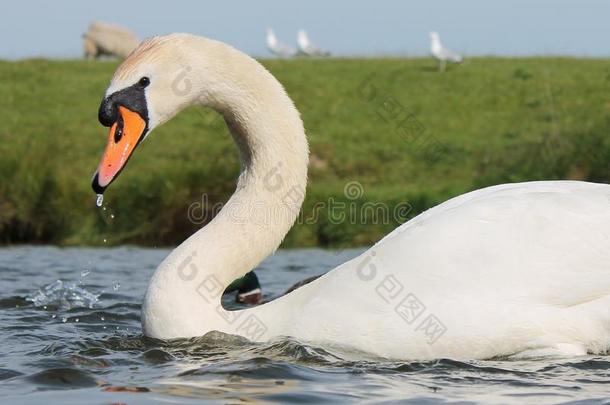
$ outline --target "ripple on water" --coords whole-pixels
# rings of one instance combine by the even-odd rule
[[[27,380],[39,387],[51,389],[70,389],[92,387],[97,385],[95,378],[80,369],[70,368],[59,368],[55,369],[49,369],[27,376]]]
[[[23,374],[14,370],[4,369],[0,369],[0,381],[3,380],[8,379],[22,375]]]
[[[163,364],[168,363],[174,360],[176,358],[172,354],[162,349],[158,348],[154,348],[148,350],[141,354],[141,358],[145,360],[147,363],[154,364]]]

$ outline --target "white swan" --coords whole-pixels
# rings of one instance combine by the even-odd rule
[[[107,148],[93,181],[93,188],[100,194],[118,174],[137,145],[147,133],[189,105],[203,104],[223,114],[240,152],[242,168],[235,193],[214,220],[175,249],[157,269],[146,292],[142,316],[144,334],[161,339],[199,336],[215,330],[263,341],[286,335],[329,348],[346,347],[393,359],[482,358],[541,350],[578,354],[607,350],[610,340],[610,186],[582,182],[560,181],[501,185],[467,193],[431,209],[396,229],[366,252],[307,285],[265,305],[240,311],[225,311],[220,304],[221,293],[230,282],[247,273],[276,249],[295,220],[305,191],[309,150],[300,116],[279,82],[255,60],[225,44],[186,34],[176,34],[147,40],[117,69],[100,108],[100,121],[111,128]]]

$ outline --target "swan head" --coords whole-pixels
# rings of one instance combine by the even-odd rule
[[[433,31],[429,33],[429,38],[430,36],[431,41],[436,42],[438,42],[440,39],[440,37],[438,33],[439,32]]]
[[[221,81],[222,69],[211,61],[222,59],[222,47],[230,48],[218,42],[185,34],[174,34],[166,36],[155,37],[145,41],[129,55],[116,71],[101,103],[98,115],[100,123],[110,129],[104,154],[93,177],[92,187],[96,193],[101,194],[117,178],[138,146],[152,130],[170,119],[181,110],[194,103],[209,104],[206,98]],[[197,82],[193,81],[190,73],[193,69],[189,63],[197,63]],[[193,41],[205,46],[193,50]]]

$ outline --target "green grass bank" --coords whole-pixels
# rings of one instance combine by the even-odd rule
[[[262,62],[283,83],[301,113],[308,134],[311,152],[310,179],[301,219],[287,237],[284,246],[347,246],[372,244],[402,221],[444,200],[470,190],[497,183],[546,179],[573,179],[610,182],[610,60],[558,58],[474,58],[439,75],[430,59],[376,59],[270,60]],[[97,121],[97,109],[117,62],[30,60],[0,63],[0,243],[51,243],[69,245],[135,244],[176,245],[210,219],[218,204],[226,201],[233,191],[239,168],[237,153],[223,121],[213,112],[193,107],[151,134],[106,194],[107,210],[98,209],[89,184],[105,144],[107,132]]]

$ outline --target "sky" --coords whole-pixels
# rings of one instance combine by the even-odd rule
[[[20,0],[4,3],[0,15],[0,59],[13,59],[34,57],[65,58],[80,57],[82,53],[82,34],[93,19],[111,22],[130,28],[141,38],[172,32],[188,32],[224,41],[254,56],[270,56],[265,48],[265,32],[267,27],[272,27],[281,41],[294,45],[298,28],[307,30],[312,42],[338,55],[351,56],[407,55],[412,56],[427,55],[429,46],[428,31],[438,31],[445,46],[466,55],[496,55],[507,56],[560,55],[598,57],[610,57],[610,0],[422,0],[418,1],[382,0],[311,0],[298,2],[282,0],[206,0],[140,1],[114,0],[93,1],[79,0]]]

